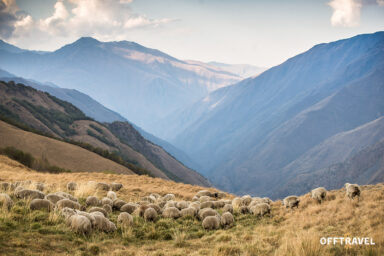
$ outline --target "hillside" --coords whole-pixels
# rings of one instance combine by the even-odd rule
[[[271,213],[263,217],[258,217],[248,214],[234,213],[235,223],[233,227],[209,231],[202,229],[201,223],[194,218],[160,219],[155,222],[145,222],[142,218],[135,215],[133,225],[128,228],[119,227],[112,233],[95,232],[88,236],[74,234],[65,224],[64,219],[55,212],[33,211],[28,208],[28,200],[16,199],[10,191],[6,191],[16,203],[8,212],[4,207],[0,211],[0,249],[3,255],[64,255],[80,253],[84,255],[106,255],[110,256],[127,255],[209,255],[220,256],[247,255],[293,255],[297,256],[320,255],[382,255],[384,251],[384,239],[382,231],[384,227],[384,184],[362,186],[362,192],[360,200],[351,201],[346,198],[344,189],[329,191],[325,201],[321,205],[314,202],[307,193],[299,197],[301,201],[299,207],[292,210],[284,208],[279,200],[271,203]],[[113,174],[89,173],[42,174],[30,170],[7,158],[0,156],[0,180],[8,182],[23,181],[44,182],[45,186],[44,193],[65,190],[65,184],[69,181],[76,181],[82,189],[72,192],[83,205],[88,195],[105,196],[106,192],[87,189],[86,185],[89,180],[106,183],[121,182],[124,186],[116,195],[124,200],[136,202],[143,196],[153,193],[165,194],[174,193],[177,200],[190,200],[195,193],[204,188],[143,176],[125,176]],[[370,237],[376,245],[330,245],[324,246],[319,243],[321,237]],[[116,223],[118,211],[114,211],[108,217]]]
[[[127,174],[133,174],[135,173],[125,167],[78,146],[56,140],[19,129],[0,120],[0,148],[13,147],[31,154],[34,158],[39,160],[48,159],[49,164],[63,168],[72,171],[103,172],[107,172]]]
[[[4,70],[0,69],[0,80],[9,82],[12,81],[19,83],[26,84],[38,90],[46,92],[64,101],[66,101],[72,104],[81,110],[86,115],[94,119],[99,122],[104,122],[111,123],[115,121],[120,121],[127,122],[127,120],[119,114],[107,108],[87,95],[76,90],[72,89],[61,88],[57,86],[53,86],[52,83],[43,83],[18,77]],[[145,131],[136,125],[134,128],[146,139],[162,147],[165,151],[169,153],[182,163],[195,170],[202,169],[183,152],[169,143]]]
[[[371,34],[366,34],[330,43],[317,45],[277,66],[266,71],[256,77],[247,79],[235,85],[217,90],[194,104],[169,116],[158,124],[161,131],[158,136],[167,140],[185,152],[194,160],[198,160],[203,168],[202,172],[219,188],[236,193],[243,194],[248,193],[261,196],[272,196],[271,189],[275,190],[290,178],[289,173],[284,171],[287,166],[332,136],[355,129],[384,116],[384,50],[384,31]],[[313,158],[314,162],[309,165],[314,166],[324,159]],[[356,149],[368,146],[364,141],[360,141],[361,145],[356,145]],[[336,156],[343,156],[342,152],[332,152]],[[284,197],[289,194],[279,194]]]
[[[141,153],[135,150],[130,144],[135,145],[131,140],[128,144],[123,142],[111,131],[103,124],[97,122],[84,115],[80,110],[71,104],[60,100],[48,94],[20,84],[8,83],[0,82],[0,112],[6,120],[10,120],[14,123],[19,123],[45,134],[62,139],[78,142],[92,146],[99,151],[106,151],[119,157],[124,161],[126,166],[138,173],[148,173],[154,176],[166,179],[171,179],[187,183],[204,185],[209,186],[209,182],[196,172],[187,168],[168,154],[162,148],[158,147],[156,152],[152,152],[148,157],[159,154],[165,163],[171,162],[173,164],[161,165],[157,165]],[[132,133],[139,134],[132,127],[128,125],[129,130],[125,131],[127,134]],[[136,136],[135,139],[140,140],[142,144],[147,144],[146,140],[140,136]],[[141,150],[145,154],[150,151]],[[104,152],[99,153],[103,156]]]
[[[18,76],[39,81],[49,81],[57,84],[64,88],[75,89],[85,93],[107,107],[119,113],[137,125],[152,133],[155,128],[152,124],[156,121],[177,109],[184,107],[204,96],[211,91],[240,81],[241,77],[223,70],[206,65],[192,64],[175,58],[157,50],[144,47],[136,43],[127,41],[115,42],[101,42],[89,37],[84,37],[71,44],[64,46],[56,51],[43,54],[29,51],[17,52],[0,49],[0,67]]]

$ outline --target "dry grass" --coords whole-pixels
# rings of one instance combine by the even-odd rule
[[[0,252],[6,255],[116,255],[220,255],[279,255],[384,255],[384,184],[363,186],[361,201],[351,201],[345,197],[345,189],[329,191],[326,201],[321,204],[314,202],[308,194],[301,196],[301,203],[298,209],[292,210],[282,208],[281,201],[273,202],[270,216],[261,218],[235,213],[236,225],[231,229],[212,231],[203,231],[200,222],[190,219],[168,220],[162,219],[154,223],[146,223],[140,218],[135,218],[133,227],[120,228],[113,234],[104,234],[96,233],[89,237],[85,237],[72,234],[63,223],[62,219],[54,212],[45,214],[39,211],[31,212],[24,208],[25,202],[20,202],[12,208],[12,213],[2,210],[0,217]],[[174,193],[180,199],[190,199],[201,187],[176,183],[159,179],[141,176],[106,174],[97,173],[43,174],[34,172],[7,158],[0,157],[0,180],[12,181],[23,180],[39,181],[48,184],[46,192],[64,189],[64,185],[69,181],[75,181],[82,184],[77,196],[82,197],[96,193],[85,185],[88,180],[124,183],[124,189],[118,192],[118,197],[135,202],[141,196],[154,192],[161,194]],[[319,238],[328,237],[372,237],[376,245],[372,246],[362,246],[320,245]],[[111,219],[116,223],[116,216],[112,214]],[[98,197],[106,193],[97,192]]]

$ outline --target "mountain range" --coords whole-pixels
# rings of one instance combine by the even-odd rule
[[[133,42],[124,41],[116,42],[101,42],[91,37],[84,37],[53,52],[38,52],[19,49],[4,42],[0,42],[0,67],[18,76],[39,81],[49,81],[59,85],[64,88],[76,89],[90,96],[105,106],[117,112],[135,124],[152,133],[155,131],[153,123],[178,109],[182,108],[206,95],[211,91],[242,80],[240,76],[207,64],[194,63],[180,60],[157,50],[148,48]]]
[[[246,79],[235,85],[216,90],[194,104],[169,116],[158,124],[159,136],[167,140],[185,152],[194,160],[199,160],[203,173],[219,188],[236,193],[271,196],[275,198],[285,196],[291,193],[303,193],[307,189],[306,185],[285,187],[297,178],[298,173],[306,173],[307,181],[320,181],[316,184],[331,188],[335,187],[310,174],[320,169],[339,163],[359,153],[362,148],[370,146],[382,137],[382,133],[368,140],[357,140],[355,136],[336,143],[334,138],[341,138],[345,132],[351,132],[355,129],[366,129],[364,125],[384,116],[384,31],[372,34],[360,35],[355,37],[326,44],[320,44],[255,77]],[[349,176],[341,171],[334,171],[341,181],[349,182],[360,181],[357,176]],[[340,146],[341,142],[348,146],[348,150]],[[382,129],[382,125],[375,128]]]
[[[1,119],[24,130],[45,136],[36,136],[29,135],[28,139],[22,140],[21,138],[27,136],[16,129],[5,129],[5,125],[1,130],[4,137],[0,141],[0,147],[7,147],[11,146],[32,153],[37,158],[47,158],[50,161],[59,157],[58,148],[69,148],[74,146],[61,146],[68,143],[98,154],[103,157],[114,161],[120,166],[118,170],[129,170],[141,174],[147,174],[165,179],[170,179],[181,182],[209,186],[210,184],[207,180],[196,172],[185,166],[159,146],[145,139],[128,122],[100,123],[88,117],[80,110],[73,105],[54,97],[49,94],[15,82],[0,82],[0,115]],[[54,149],[52,139],[60,140],[60,147]],[[62,154],[71,155],[71,150],[63,150]],[[83,158],[82,162],[90,162],[92,158]],[[62,167],[63,163],[59,161],[53,161]],[[6,133],[3,130],[14,131],[17,135],[10,132]],[[43,141],[49,139],[44,137],[50,137],[49,143]],[[73,156],[74,162],[79,156]],[[117,170],[114,168],[105,171]],[[35,146],[36,150],[30,150]],[[69,164],[65,163],[65,169]],[[77,171],[78,168],[71,168]]]

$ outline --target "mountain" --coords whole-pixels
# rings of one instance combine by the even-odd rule
[[[223,189],[236,193],[246,193],[269,196],[290,178],[284,168],[310,150],[338,133],[349,131],[372,121],[384,115],[384,31],[371,34],[367,34],[326,44],[317,45],[309,50],[290,59],[278,66],[272,68],[253,78],[250,78],[232,86],[216,90],[203,99],[188,107],[171,115],[159,123],[159,135],[185,152],[203,167],[203,174],[209,177],[213,184]]]
[[[207,64],[211,66],[214,66],[231,73],[236,74],[243,78],[247,78],[249,77],[256,76],[267,70],[267,68],[246,64],[229,64],[217,62],[208,62]]]
[[[117,131],[112,131],[107,127],[114,124],[101,123],[97,122],[83,114],[80,110],[71,104],[61,100],[48,94],[20,84],[0,82],[0,112],[2,119],[33,131],[76,144],[91,150],[127,166],[138,173],[148,173],[153,176],[193,184],[200,184],[209,185],[209,182],[196,172],[187,168],[167,153],[159,146],[151,144],[142,137],[134,128],[127,124]],[[157,153],[161,159],[160,164],[151,162]],[[123,141],[125,137],[117,137],[121,134],[127,136],[131,135],[130,140]],[[137,148],[147,156],[134,149]],[[151,146],[151,150],[146,148]],[[140,149],[137,145],[141,145]]]
[[[157,128],[151,124],[178,109],[182,108],[206,95],[211,91],[231,84],[240,81],[241,77],[226,71],[180,60],[154,49],[147,48],[136,43],[127,41],[115,42],[101,42],[91,38],[87,37],[80,39],[53,52],[42,54],[30,51],[14,52],[6,49],[0,50],[0,67],[21,77],[43,81],[51,81],[65,88],[76,89],[90,96],[105,106],[121,114],[137,125],[152,133]]]
[[[27,51],[22,49],[5,42],[6,41],[4,41],[0,39],[0,50],[2,50],[13,53],[21,53]]]
[[[119,114],[105,107],[87,95],[76,90],[61,88],[54,84],[49,82],[43,83],[18,77],[4,70],[0,69],[0,80],[7,81],[13,81],[17,83],[27,84],[35,89],[46,92],[64,101],[69,102],[78,108],[88,116],[99,122],[111,123],[115,121],[129,122]],[[187,166],[195,170],[201,169],[201,167],[193,161],[183,152],[169,143],[147,132],[136,125],[132,124],[137,131],[146,139],[163,148],[167,152],[182,163]]]
[[[73,89],[69,89],[61,88],[51,83],[43,83],[39,82],[18,77],[4,70],[0,69],[0,80],[10,82],[8,81],[13,81],[17,83],[27,84],[32,87],[38,90],[46,92],[53,96],[65,101],[69,102],[74,105],[78,108],[88,116],[100,122],[127,121],[127,120],[117,113],[105,107],[87,95],[78,91]]]
[[[79,172],[79,171],[96,172],[109,172],[125,174],[134,174],[134,172],[124,166],[103,157],[97,154],[78,146],[53,139],[20,129],[0,120],[0,148],[13,147],[24,152],[29,153],[36,159],[40,161],[47,161],[50,165],[67,170]]]

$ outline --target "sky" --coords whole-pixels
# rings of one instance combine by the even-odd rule
[[[384,0],[0,0],[0,39],[25,49],[38,50],[55,50],[84,36],[91,36],[102,41],[118,41],[123,40],[134,41],[147,47],[158,49],[177,58],[204,61],[215,61],[233,64],[250,64],[262,67],[271,67],[281,63],[287,59],[307,50],[316,44],[333,41],[365,33],[371,33],[384,30]]]

